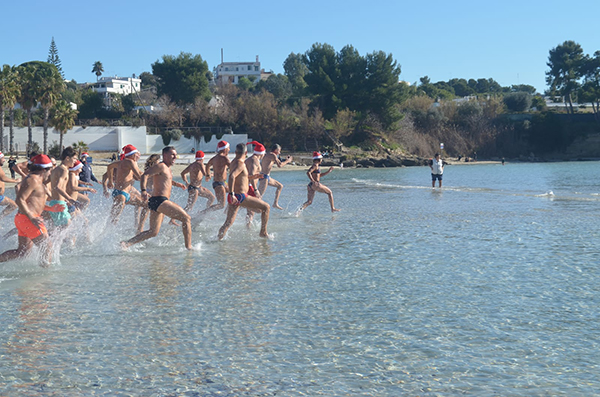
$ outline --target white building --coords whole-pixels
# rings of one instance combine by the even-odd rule
[[[261,67],[258,56],[256,56],[256,62],[223,62],[214,68],[214,77],[217,85],[230,84],[238,84],[240,78],[245,77],[256,83],[265,77],[266,78],[271,75],[265,72]]]
[[[92,84],[91,87],[94,91],[99,93],[105,98],[109,96],[109,94],[115,94],[128,95],[137,92],[139,93],[141,89],[141,79],[135,77],[135,75],[132,77],[125,78],[121,77],[101,77],[97,82]]]

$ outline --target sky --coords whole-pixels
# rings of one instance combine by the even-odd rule
[[[413,84],[426,75],[434,82],[458,78],[492,78],[503,86],[530,84],[540,92],[546,91],[545,75],[549,51],[569,39],[581,44],[585,55],[600,50],[600,36],[596,30],[600,6],[600,0],[582,0],[571,3],[553,0],[453,1],[443,0],[408,1],[308,0],[297,2],[264,0],[258,1],[179,1],[133,0],[93,2],[64,0],[54,2],[34,0],[26,3],[8,2],[2,6],[3,17],[0,26],[0,64],[16,65],[33,60],[47,61],[51,41],[54,36],[66,79],[92,83],[97,78],[91,71],[96,60],[102,62],[105,76],[129,76],[151,70],[151,65],[166,55],[177,55],[182,52],[201,55],[211,70],[221,62],[221,48],[226,62],[254,61],[258,54],[262,69],[284,74],[283,63],[290,53],[306,53],[314,43],[328,43],[338,51],[351,44],[363,56],[378,50],[391,54],[402,69],[400,79]]]

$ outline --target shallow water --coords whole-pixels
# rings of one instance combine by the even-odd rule
[[[35,258],[0,264],[0,395],[95,395],[218,396],[471,395],[594,395],[600,393],[598,360],[600,333],[598,250],[600,186],[593,178],[598,162],[446,166],[443,190],[431,189],[427,167],[387,169],[337,169],[322,181],[333,190],[340,213],[331,214],[326,196],[318,193],[313,204],[300,214],[295,212],[305,199],[307,178],[303,170],[273,174],[285,185],[280,202],[286,210],[273,210],[269,225],[270,240],[259,239],[257,223],[247,232],[241,213],[225,240],[217,243],[216,234],[225,216],[218,212],[194,227],[195,251],[185,252],[180,231],[165,224],[159,237],[123,253],[117,242],[133,235],[131,211],[125,211],[117,228],[105,227],[108,202],[95,195],[88,228],[93,236],[91,245],[84,242],[83,226],[78,226],[75,246],[63,243],[59,261],[47,270],[37,267]],[[16,237],[0,242],[0,251],[16,247]],[[184,205],[184,191],[176,190],[172,199]],[[6,232],[11,222],[4,220],[0,232]],[[271,203],[274,191],[268,190],[266,199]]]

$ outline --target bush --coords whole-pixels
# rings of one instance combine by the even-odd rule
[[[504,102],[506,106],[509,111],[518,112],[524,112],[528,110],[531,106],[532,102],[532,98],[530,94],[525,92],[517,92],[513,93],[509,93],[504,96]]]

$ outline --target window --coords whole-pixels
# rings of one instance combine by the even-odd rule
[[[225,71],[228,71],[228,67],[225,67]]]
[[[248,65],[248,71],[251,71],[252,69],[251,65]]]
[[[258,71],[258,69],[259,71],[258,66],[256,66],[254,67],[255,71]]]
[[[239,71],[239,67],[236,67],[236,71]]]

